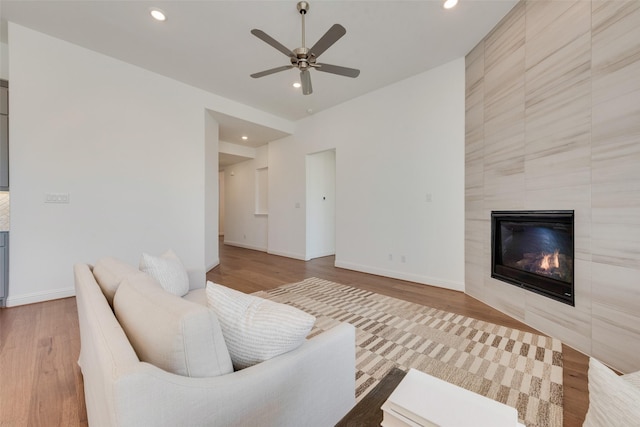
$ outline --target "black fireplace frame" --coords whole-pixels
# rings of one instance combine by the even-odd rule
[[[529,211],[491,211],[491,277],[575,307],[574,285],[575,281],[575,249],[574,210],[531,210]],[[558,280],[504,265],[496,262],[497,254],[496,242],[501,239],[499,226],[500,221],[517,221],[547,224],[556,224],[561,223],[571,231],[571,237],[573,261],[571,267],[571,283]]]

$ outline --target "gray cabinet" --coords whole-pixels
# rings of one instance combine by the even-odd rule
[[[0,80],[0,191],[9,191],[9,128],[8,113],[9,109],[8,98],[8,82],[5,80]]]
[[[9,252],[9,232],[0,232],[0,307],[4,307],[6,304],[6,300],[8,292],[8,270],[9,264],[8,260]]]

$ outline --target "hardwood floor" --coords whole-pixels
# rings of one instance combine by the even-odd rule
[[[48,302],[4,309],[0,309],[0,426],[87,426],[81,373],[76,362],[80,346],[75,298],[67,298]],[[220,244],[220,265],[207,273],[207,279],[245,292],[255,292],[302,280],[308,277],[317,277],[496,323],[533,332],[538,332],[462,293],[333,267],[334,257],[325,257],[306,262]],[[587,377],[588,357],[564,345],[564,425],[570,427],[581,426],[588,406]]]

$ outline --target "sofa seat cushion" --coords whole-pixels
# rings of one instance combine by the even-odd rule
[[[97,261],[92,271],[95,278],[110,306],[113,307],[113,302],[114,296],[122,280],[132,274],[136,274],[140,271],[133,266],[115,258],[111,257],[104,257]]]
[[[231,358],[235,369],[243,369],[295,349],[303,343],[315,321],[315,317],[303,311],[291,306],[278,303],[255,296],[246,294],[211,282],[207,282],[206,293],[208,305],[215,311],[219,319]]]
[[[140,360],[149,363],[174,374],[191,377],[212,377],[233,372],[233,367],[216,314],[208,307],[185,300],[164,290],[157,281],[145,273],[139,271],[136,275],[128,276],[119,286],[114,299],[114,309],[116,316]]]
[[[592,357],[589,362],[588,380],[589,396],[589,408],[585,418],[584,427],[615,427],[640,426],[640,390],[635,383],[633,376],[625,379],[624,376],[620,376]]]

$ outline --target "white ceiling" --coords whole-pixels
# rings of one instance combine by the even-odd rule
[[[288,58],[250,33],[253,28],[261,29],[287,47],[293,49],[301,46],[301,20],[294,1],[249,1],[185,0],[163,1],[121,0],[47,1],[1,0],[0,13],[2,18],[113,57],[286,119],[294,121],[466,55],[498,22],[516,4],[518,0],[462,0],[453,10],[443,10],[441,0],[387,1],[362,1],[311,0],[306,20],[306,44],[311,47],[335,22],[343,25],[348,32],[321,56],[320,62],[361,69],[360,77],[354,79],[311,70],[314,94],[305,96],[291,84],[299,79],[299,71],[292,69],[258,79],[249,78],[249,74],[290,63]],[[234,143],[243,143],[238,137],[244,133],[253,132],[251,144],[255,146],[282,137],[281,133],[219,113],[220,139]],[[158,7],[166,12],[168,20],[160,23],[148,16],[150,7]]]

